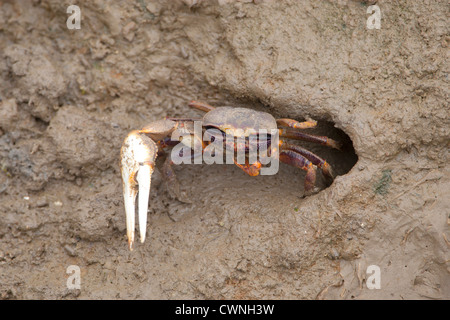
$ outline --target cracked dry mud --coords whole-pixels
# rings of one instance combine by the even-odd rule
[[[261,299],[450,299],[449,233],[449,86],[448,82],[449,8],[445,1],[377,1],[382,17],[380,30],[366,28],[368,1],[108,1],[77,1],[82,13],[81,30],[68,30],[66,25],[68,1],[0,1],[0,298],[5,299],[175,299]],[[303,198],[304,172],[281,164],[277,175],[250,177],[233,165],[188,165],[175,168],[183,190],[193,201],[189,205],[170,199],[157,172],[151,189],[147,240],[132,252],[127,249],[122,189],[118,164],[121,143],[129,131],[166,116],[183,117],[200,115],[186,106],[193,99],[220,105],[242,106],[300,120],[310,117],[320,122],[316,132],[344,141],[347,147],[341,152],[304,144],[329,161],[338,175],[331,186],[312,196]],[[81,289],[68,290],[66,270],[71,264],[81,267]],[[366,286],[368,265],[380,266],[381,290],[371,290]]]

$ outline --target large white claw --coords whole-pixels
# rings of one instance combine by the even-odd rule
[[[155,142],[143,133],[136,131],[132,131],[125,139],[121,149],[121,170],[123,186],[124,203],[126,214],[126,224],[129,249],[132,250],[134,241],[135,231],[135,207],[136,197],[139,192],[138,210],[139,216],[139,229],[141,242],[144,242],[146,234],[147,217],[147,213],[152,173],[157,154],[157,147]]]

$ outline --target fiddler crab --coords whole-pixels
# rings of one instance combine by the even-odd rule
[[[250,176],[258,176],[264,167],[263,161],[250,157],[250,151],[256,149],[266,149],[269,155],[284,163],[291,165],[306,171],[306,176],[304,186],[305,194],[310,194],[315,190],[316,174],[316,167],[320,168],[327,180],[332,181],[333,177],[331,166],[323,159],[311,152],[297,145],[285,141],[278,138],[308,141],[337,149],[341,149],[341,143],[324,136],[319,136],[305,133],[298,130],[315,127],[318,123],[312,119],[302,122],[291,119],[276,119],[268,113],[245,108],[221,107],[214,107],[202,102],[191,101],[188,106],[206,112],[201,119],[187,118],[167,118],[150,123],[140,130],[131,131],[125,139],[121,148],[121,170],[128,242],[129,249],[132,251],[135,237],[135,203],[139,192],[138,206],[139,228],[141,244],[145,241],[146,234],[148,205],[152,174],[154,170],[157,156],[164,153],[168,148],[172,148],[172,157],[168,155],[162,167],[162,174],[166,181],[170,193],[178,199],[182,198],[172,165],[174,164],[173,152],[177,146],[182,145],[185,149],[177,149],[176,155],[181,156],[185,153],[199,147],[201,155],[206,153],[211,144],[219,137],[228,137],[222,148],[227,152],[231,150],[234,163]],[[253,149],[249,140],[250,136],[258,136],[258,132],[271,132],[271,135],[261,135]],[[238,162],[233,152],[240,152],[244,154],[244,161]],[[182,137],[172,141],[175,132],[182,133]],[[195,152],[189,157],[194,158],[199,154]],[[195,124],[200,127],[200,131],[195,129]]]

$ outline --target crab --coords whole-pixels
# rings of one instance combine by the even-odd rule
[[[275,119],[271,114],[244,108],[222,107],[215,107],[203,102],[191,101],[188,106],[206,112],[201,119],[187,118],[166,118],[151,123],[139,130],[133,130],[126,137],[121,148],[121,159],[120,163],[122,179],[128,243],[129,250],[133,250],[135,238],[135,206],[137,195],[139,193],[138,206],[139,230],[141,243],[145,242],[147,223],[147,214],[152,174],[154,170],[157,156],[164,153],[170,147],[174,148],[179,143],[193,149],[195,144],[204,152],[213,139],[205,139],[193,130],[195,121],[201,124],[202,134],[213,128],[220,133],[230,135],[236,139],[226,142],[224,149],[245,150],[245,163],[239,163],[234,159],[235,164],[250,176],[258,176],[263,166],[260,161],[249,162],[248,152],[250,148],[247,139],[244,144],[234,143],[239,138],[246,138],[262,129],[277,133],[280,138],[308,141],[337,149],[341,149],[341,143],[324,136],[319,136],[305,133],[299,130],[315,127],[318,123],[312,119],[302,122],[287,118]],[[310,194],[315,191],[316,173],[317,168],[321,169],[324,176],[328,181],[333,181],[333,174],[331,166],[323,159],[306,149],[281,139],[276,139],[277,143],[273,145],[271,136],[258,142],[258,148],[263,146],[268,148],[270,154],[275,153],[280,161],[306,171],[306,175],[304,184],[305,194]],[[173,167],[173,160],[168,155],[162,167],[162,173],[171,195],[183,201]],[[180,141],[173,141],[170,136],[177,130],[181,130],[185,134]]]

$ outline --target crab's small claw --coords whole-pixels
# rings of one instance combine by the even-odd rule
[[[125,205],[127,233],[129,249],[132,250],[133,248],[135,229],[135,207],[136,197],[139,192],[138,208],[140,239],[143,243],[146,235],[147,213],[151,180],[158,149],[156,143],[150,138],[140,131],[131,131],[124,141],[121,150],[121,170],[123,186],[124,204]]]

